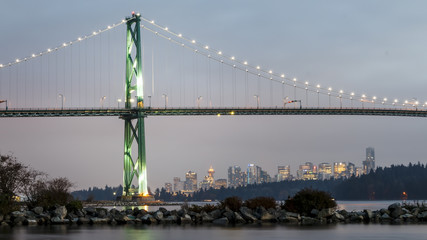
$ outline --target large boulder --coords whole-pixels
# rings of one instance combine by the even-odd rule
[[[391,212],[396,209],[401,209],[401,207],[400,203],[394,203],[388,206],[388,210]]]
[[[202,222],[212,222],[214,219],[211,215],[205,212],[203,212],[201,213],[202,217]],[[190,219],[191,221],[191,218]]]
[[[276,217],[268,212],[264,212],[261,216],[260,220],[264,222],[273,222],[277,221]]]
[[[91,207],[88,207],[83,209],[86,214],[87,215],[92,216],[96,216],[97,213],[95,208]]]
[[[318,218],[326,218],[331,217],[334,213],[334,211],[335,213],[334,208],[329,208],[325,209],[322,209],[317,215]]]
[[[420,213],[416,216],[421,220],[426,220],[427,218],[427,211],[425,211]]]
[[[216,209],[212,211],[208,214],[214,219],[216,219],[221,217],[221,211],[218,209]]]
[[[254,222],[258,220],[252,213],[252,212],[249,208],[245,207],[241,207],[240,209],[240,213],[243,218],[248,222]]]
[[[245,219],[237,212],[234,212],[234,217],[235,223],[239,224],[240,223],[246,223]]]
[[[62,219],[58,216],[53,216],[55,217],[52,217],[50,221],[51,221],[52,224],[62,224],[64,223],[64,219]]]
[[[159,210],[157,211],[153,214],[153,216],[154,218],[159,221],[162,221],[164,217],[163,216],[163,212]]]
[[[36,214],[39,215],[43,213],[43,207],[35,207],[35,209],[34,207],[32,211]]]
[[[57,206],[53,212],[53,216],[55,217],[59,217],[61,220],[64,219],[67,214],[67,210],[65,206],[58,206],[58,208]]]
[[[147,214],[142,217],[141,218],[142,223],[148,224],[157,223],[157,221],[151,214]]]
[[[97,211],[97,217],[100,218],[106,218],[108,215],[108,210],[104,208],[100,208],[96,209]]]
[[[332,216],[332,221],[335,222],[340,222],[345,221],[345,217],[339,213],[337,212],[335,212]]]
[[[225,211],[223,214],[223,216],[227,218],[229,222],[234,223],[235,221],[234,216],[235,218],[234,212],[230,211]]]
[[[166,223],[176,223],[177,221],[177,217],[173,215],[169,215],[168,217],[162,219],[164,220],[161,222]]]
[[[389,213],[390,211],[389,216],[393,218],[399,218],[400,216],[401,215],[405,213],[402,211],[402,207],[401,207],[400,203],[395,203],[388,206]]]
[[[390,221],[391,219],[391,217],[386,213],[385,213],[381,215],[381,220],[384,221]]]
[[[182,224],[191,223],[192,221],[192,217],[191,219],[190,215],[186,214],[182,217],[181,218],[181,222]]]

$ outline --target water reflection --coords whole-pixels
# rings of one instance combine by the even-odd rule
[[[44,226],[5,228],[0,228],[0,239],[21,240],[27,239],[32,240],[55,240],[59,239],[72,240],[114,240],[118,239],[131,240],[150,240],[173,239],[179,240],[200,239],[204,240],[213,239],[242,239],[249,240],[272,239],[293,239],[297,240],[316,239],[326,239],[330,240],[341,239],[400,239],[413,240],[425,239],[426,229],[424,224],[397,225],[365,224],[342,224],[332,225],[310,226],[305,227],[296,225],[272,224],[252,224],[248,225],[228,226],[204,225],[154,225],[98,226]]]

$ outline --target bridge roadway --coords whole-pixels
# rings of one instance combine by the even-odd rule
[[[354,115],[377,116],[396,116],[419,117],[427,117],[427,110],[414,109],[376,108],[288,108],[199,108],[148,108],[138,109],[134,108],[130,109],[116,108],[95,108],[91,109],[73,108],[67,109],[6,109],[0,110],[0,118],[47,117],[88,117],[111,116],[116,116],[124,118],[133,118],[137,116],[138,111],[142,111],[144,116],[194,116],[215,115],[219,116],[236,115]]]

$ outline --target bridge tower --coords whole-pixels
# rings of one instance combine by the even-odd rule
[[[138,197],[149,196],[147,184],[146,155],[144,121],[145,115],[141,109],[144,108],[143,83],[141,47],[140,22],[140,14],[132,12],[132,16],[126,18],[127,22],[126,70],[125,89],[125,109],[131,109],[133,100],[132,95],[133,92],[136,99],[136,109],[135,114],[122,116],[120,117],[125,121],[124,136],[124,156],[123,189],[123,199],[132,199],[130,190],[134,176],[138,178]],[[136,160],[132,154],[132,144],[137,143],[137,148],[138,154]]]

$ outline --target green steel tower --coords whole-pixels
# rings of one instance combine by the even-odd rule
[[[125,107],[127,109],[132,108],[132,102],[134,101],[132,97],[132,92],[136,92],[135,96],[137,101],[136,106],[136,114],[127,116],[122,116],[122,119],[125,120],[124,145],[124,155],[123,196],[130,196],[130,188],[135,175],[138,179],[138,194],[144,196],[148,195],[147,181],[146,158],[145,138],[144,121],[145,115],[141,109],[144,108],[143,95],[143,82],[141,50],[140,21],[140,14],[136,14],[132,11],[132,16],[127,18],[127,33],[126,62]],[[132,156],[132,145],[136,141],[138,152],[136,162]]]

